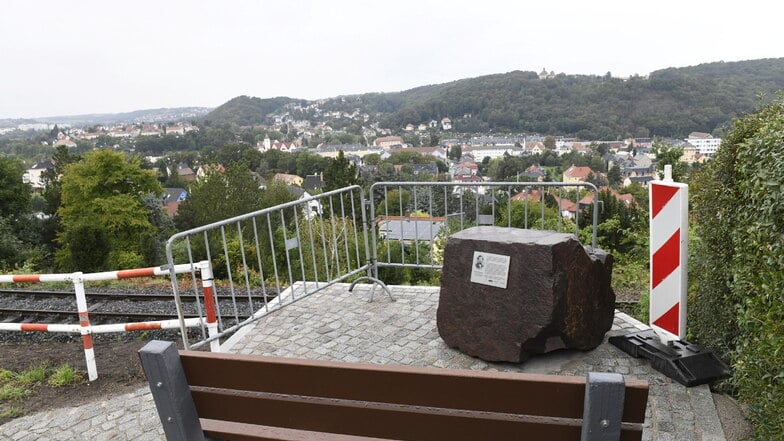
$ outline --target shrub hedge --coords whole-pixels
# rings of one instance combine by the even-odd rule
[[[780,95],[777,100],[755,113],[736,120],[713,160],[704,167],[692,181],[692,201],[699,239],[693,256],[694,260],[690,276],[694,282],[690,295],[689,320],[692,338],[714,350],[732,365],[733,373],[732,383],[740,399],[750,405],[755,439],[780,439],[784,430],[784,303],[784,100]]]

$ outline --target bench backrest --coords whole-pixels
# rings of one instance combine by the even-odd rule
[[[182,379],[152,378],[160,375],[144,366],[154,394],[159,383],[184,383],[192,398],[192,405],[202,428],[209,436],[227,439],[341,439],[460,440],[546,439],[551,440],[604,439],[641,440],[648,389],[647,382],[594,374],[587,389],[585,377],[560,376],[378,365],[187,351],[178,352],[170,343],[155,350],[179,362]],[[145,357],[157,357],[147,347],[140,351],[145,365]],[[594,424],[583,424],[583,417],[592,420]],[[170,360],[152,365],[172,365]],[[167,368],[163,376],[177,370]],[[165,423],[170,416],[160,415]],[[611,437],[596,437],[607,432]],[[586,431],[595,435],[586,439]]]

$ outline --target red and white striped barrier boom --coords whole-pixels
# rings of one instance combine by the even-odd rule
[[[675,340],[684,340],[686,332],[686,315],[688,239],[688,185],[671,181],[671,166],[667,165],[665,169],[665,178],[661,181],[650,181],[649,186],[650,240],[650,324],[663,343]]]
[[[79,321],[79,325],[73,325],[30,323],[8,323],[0,324],[0,330],[19,331],[52,332],[68,332],[81,334],[84,349],[89,382],[97,379],[97,372],[92,337],[92,333],[133,331],[144,330],[178,328],[181,324],[188,327],[201,325],[201,318],[184,319],[182,322],[175,320],[102,325],[94,326],[90,324],[85,292],[84,287],[84,282],[126,279],[132,278],[170,275],[172,271],[165,267],[151,267],[145,268],[84,274],[80,272],[69,274],[38,274],[16,275],[0,275],[0,283],[32,283],[55,282],[70,282],[74,285]],[[209,278],[209,291],[205,281],[205,305],[207,309],[208,327],[212,333],[209,322],[212,316],[213,327],[217,328],[212,293],[212,274],[210,270],[209,262],[200,262],[193,266],[186,264],[174,265],[174,273],[179,274],[189,272],[196,269],[206,270]],[[207,292],[209,292],[209,303],[207,303]]]

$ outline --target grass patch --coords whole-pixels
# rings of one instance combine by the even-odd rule
[[[10,407],[0,410],[0,418],[16,418],[23,415],[24,411],[23,410],[19,408],[14,406],[10,406]]]
[[[0,389],[0,401],[9,401],[18,400],[23,398],[28,395],[30,391],[26,388],[22,386],[13,384],[4,384]]]
[[[65,364],[53,369],[48,362],[44,362],[16,373],[6,369],[0,369],[0,418],[13,418],[23,415],[24,411],[13,403],[22,400],[31,395],[36,394],[38,389],[46,384],[52,387],[61,387],[75,384],[82,381],[82,376],[72,366]]]
[[[48,384],[53,387],[62,387],[74,384],[82,381],[81,375],[77,373],[74,368],[67,364],[63,364],[55,369],[50,375],[48,379]]]
[[[48,363],[42,363],[38,365],[33,367],[32,367],[17,374],[15,378],[15,382],[21,385],[27,386],[31,386],[42,382],[46,379],[46,375],[48,370]]]

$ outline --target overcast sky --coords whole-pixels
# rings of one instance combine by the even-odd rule
[[[5,0],[0,3],[0,118],[36,117],[93,113],[112,113],[163,107],[217,106],[240,94],[264,98],[278,96],[312,99],[369,92],[390,92],[477,76],[519,70],[579,74],[645,75],[654,70],[712,62],[784,57],[783,5],[773,0],[730,2],[683,0],[635,1],[585,0],[364,1],[322,0],[192,1],[150,0],[123,1]]]

